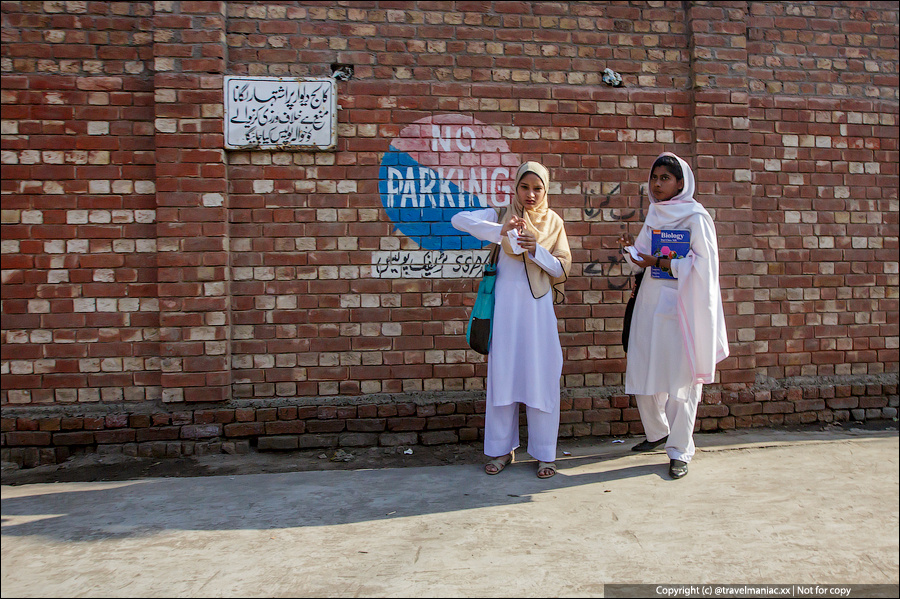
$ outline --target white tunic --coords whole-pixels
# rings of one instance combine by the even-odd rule
[[[679,300],[679,280],[661,279],[652,278],[650,270],[646,268],[636,300],[629,336],[625,384],[625,393],[637,395],[653,395],[659,393],[668,393],[670,398],[682,401],[698,401],[703,387],[694,381],[683,329],[680,323],[677,309]],[[686,229],[691,232],[691,250],[688,257],[672,260],[672,271],[684,277],[691,268],[696,255],[709,255],[714,252],[715,239],[702,215],[693,214],[671,228]],[[641,270],[626,253],[626,259],[635,271]]]
[[[486,401],[495,407],[520,402],[544,412],[559,411],[560,395],[560,381],[563,359],[553,302],[552,291],[537,299],[533,297],[526,274],[524,261],[510,256],[499,250],[491,344],[488,359]],[[502,225],[498,223],[496,210],[490,209],[458,213],[452,217],[451,224],[457,229],[468,233],[481,240],[496,243],[500,242]],[[563,268],[559,260],[539,244],[532,260],[553,277],[562,276]]]

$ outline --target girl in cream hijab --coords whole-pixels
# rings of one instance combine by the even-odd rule
[[[513,461],[515,449],[519,446],[519,404],[525,404],[528,426],[528,453],[538,461],[537,477],[548,478],[554,475],[560,410],[560,381],[563,359],[554,306],[564,298],[563,286],[571,264],[571,255],[562,219],[548,207],[550,176],[546,167],[536,162],[525,162],[517,171],[515,191],[511,205],[500,214],[494,208],[458,213],[451,220],[455,228],[502,247],[498,255],[494,311],[486,387],[485,454],[493,458],[484,466],[487,474],[497,474]]]

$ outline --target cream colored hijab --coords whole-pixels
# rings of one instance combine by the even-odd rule
[[[560,277],[552,277],[532,260],[527,252],[517,255],[513,251],[505,235],[502,240],[503,250],[511,257],[524,259],[530,287],[535,299],[542,297],[552,288],[554,289],[554,303],[561,303],[564,299],[564,283],[567,278],[571,265],[571,253],[565,232],[563,219],[548,207],[548,199],[550,178],[548,168],[537,162],[530,161],[524,163],[518,168],[512,202],[503,219],[504,224],[514,214],[524,219],[528,230],[535,235],[537,242],[559,260],[565,273]],[[541,179],[545,192],[539,202],[532,209],[525,209],[518,199],[517,189],[520,181],[527,173],[533,173]]]

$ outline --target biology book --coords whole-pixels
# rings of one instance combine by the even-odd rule
[[[686,230],[653,230],[651,238],[651,255],[663,258],[670,258],[674,259],[683,258],[687,255],[690,249],[690,231]],[[671,274],[656,267],[651,267],[651,277],[661,279],[676,279]]]

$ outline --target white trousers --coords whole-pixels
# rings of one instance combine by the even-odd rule
[[[668,393],[659,393],[652,395],[635,395],[636,401],[647,440],[653,442],[668,436],[665,448],[669,459],[676,459],[686,462],[690,462],[695,452],[695,446],[693,440],[693,433],[699,401],[695,400],[681,401],[669,398]],[[702,394],[697,393],[697,398]]]
[[[519,403],[501,406],[491,406],[489,402],[486,407],[484,453],[492,457],[504,456],[519,447]],[[526,406],[528,441],[527,453],[537,460],[545,462],[555,462],[559,425],[559,409],[552,412],[546,412]]]

